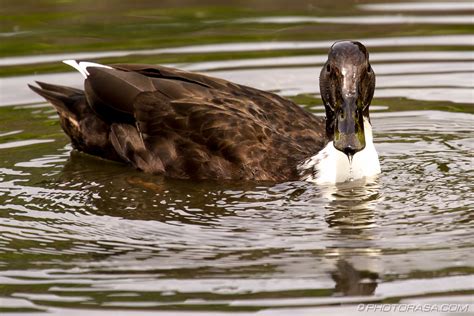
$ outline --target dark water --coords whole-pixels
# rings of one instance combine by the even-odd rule
[[[177,313],[215,315],[226,312],[258,313],[262,315],[356,315],[359,303],[469,304],[473,312],[474,276],[473,200],[474,103],[473,2],[425,3],[378,3],[372,0],[358,6],[348,1],[276,1],[270,6],[260,2],[202,2],[192,1],[164,2],[159,5],[145,1],[118,6],[111,2],[35,2],[1,1],[0,84],[0,314],[19,311],[77,315],[117,314],[117,310],[134,314],[173,315]],[[359,39],[368,46],[378,85],[372,111],[375,143],[381,159],[382,175],[372,183],[357,182],[332,186],[318,186],[303,182],[274,183],[186,181],[159,178],[72,151],[52,108],[26,89],[26,84],[36,80],[79,86],[82,78],[58,62],[66,58],[80,58],[102,62],[142,62],[170,64],[276,92],[293,99],[317,115],[323,115],[316,79],[330,43],[343,38]]]

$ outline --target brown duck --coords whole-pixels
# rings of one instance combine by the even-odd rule
[[[74,149],[110,160],[127,163],[142,171],[175,178],[265,180],[276,181],[303,180],[334,183],[378,174],[380,170],[377,154],[373,146],[369,112],[369,106],[374,92],[375,76],[369,62],[367,49],[359,42],[344,41],[333,44],[320,75],[320,88],[327,118],[317,117],[290,101],[272,93],[199,74],[162,66],[134,64],[118,64],[107,66],[85,62],[65,61],[85,75],[84,90],[38,82],[39,88],[30,85],[31,89],[52,103],[57,110],[62,128],[70,138]]]

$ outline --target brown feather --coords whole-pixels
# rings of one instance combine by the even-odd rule
[[[114,69],[90,68],[90,74],[85,84],[85,92],[68,89],[70,96],[55,85],[42,86],[43,89],[32,88],[54,104],[74,97],[78,106],[90,108],[88,114],[75,114],[80,123],[86,120],[89,126],[101,126],[99,134],[106,138],[102,145],[102,152],[88,148],[87,141],[95,131],[82,127],[79,136],[64,125],[64,119],[61,113],[63,128],[73,141],[73,145],[80,150],[109,159],[124,161],[145,172],[157,173],[176,178],[267,180],[278,181],[298,179],[296,165],[318,151],[327,143],[324,120],[315,116],[288,100],[271,93],[236,84],[220,79],[167,67],[147,65],[113,65]]]

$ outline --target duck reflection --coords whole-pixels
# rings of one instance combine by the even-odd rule
[[[336,269],[331,275],[336,284],[335,287],[335,295],[352,296],[373,295],[377,286],[378,273],[365,270],[356,270],[353,265],[344,259],[337,260]]]
[[[70,159],[64,168],[56,185],[75,188],[80,187],[87,197],[86,205],[88,213],[118,217],[131,220],[150,220],[183,226],[190,225],[206,226],[212,229],[206,232],[211,236],[220,236],[221,231],[236,233],[230,243],[242,247],[260,233],[286,236],[295,242],[308,242],[308,238],[318,237],[308,244],[316,248],[321,245],[317,242],[325,233],[330,243],[323,255],[335,264],[330,275],[335,282],[334,295],[372,295],[377,287],[378,270],[376,264],[380,254],[374,241],[377,237],[373,230],[376,225],[376,206],[380,196],[378,183],[352,183],[329,187],[317,187],[311,184],[298,182],[277,184],[195,181],[172,180],[137,172],[119,164],[107,163],[80,153],[72,152]],[[260,260],[264,260],[273,253],[279,252],[281,257],[294,256],[293,252],[276,247],[272,252],[256,250],[242,251],[241,260],[249,260],[249,255]],[[190,247],[189,259],[199,256],[193,249],[193,242],[183,237],[173,236]],[[252,223],[261,221],[272,227],[257,228]],[[281,266],[277,265],[272,268],[286,270],[288,262]],[[295,260],[308,267],[306,258]],[[232,223],[225,223],[223,217],[229,217]],[[214,250],[218,253],[224,250],[225,246]],[[245,215],[254,217],[251,221],[245,219]],[[325,230],[321,225],[324,221],[328,224]],[[290,220],[286,225],[282,225],[283,219]],[[280,245],[290,249],[293,244]],[[306,232],[304,236],[298,234],[304,229]],[[265,272],[269,273],[269,266],[265,265]],[[310,209],[318,205],[323,207],[316,209]],[[293,269],[293,262],[287,268]]]
[[[378,274],[380,270],[379,263],[381,254],[377,242],[377,205],[382,198],[378,179],[370,179],[344,183],[336,186],[330,186],[322,188],[322,195],[327,199],[325,220],[329,228],[327,234],[332,241],[332,246],[327,249],[328,255],[338,258],[335,265],[335,270],[330,274],[335,283],[335,295],[352,296],[374,294],[377,284]]]
[[[360,180],[360,181],[347,182],[337,186],[322,187],[322,194],[328,201],[326,207],[326,212],[325,219],[329,227],[333,228],[332,232],[337,231],[343,236],[353,235],[357,240],[366,237],[370,239],[370,235],[366,235],[370,230],[370,228],[376,226],[376,207],[381,198],[379,182],[373,181]]]
[[[155,220],[163,222],[178,222],[182,224],[213,225],[214,221],[223,216],[230,215],[236,213],[228,206],[234,198],[244,203],[246,199],[245,193],[254,190],[257,184],[250,182],[238,183],[234,182],[200,181],[166,179],[156,175],[149,175],[135,170],[124,165],[102,160],[78,152],[72,151],[69,159],[63,169],[58,180],[51,185],[77,189],[80,188],[83,195],[88,197],[85,203],[86,211],[98,215],[104,215],[120,217],[132,220]]]

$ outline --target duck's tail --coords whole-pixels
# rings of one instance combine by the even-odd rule
[[[60,119],[61,126],[65,132],[69,137],[74,148],[87,153],[93,155],[116,161],[123,161],[116,152],[110,140],[109,135],[111,128],[110,124],[105,122],[88,106],[84,91],[69,87],[45,83],[41,82],[37,82],[39,87],[28,85],[32,90],[50,102],[56,109]]]

